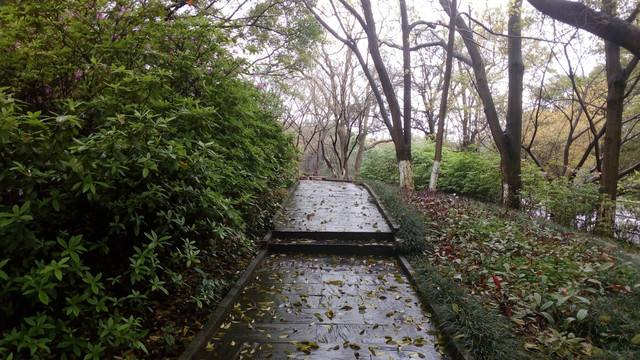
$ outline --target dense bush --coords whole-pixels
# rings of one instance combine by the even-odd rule
[[[597,184],[586,182],[584,178],[580,176],[570,180],[564,177],[550,181],[546,174],[533,166],[529,165],[523,168],[523,187],[522,192],[523,208],[535,212],[545,217],[549,217],[555,222],[561,225],[587,229],[594,225],[595,213],[600,200]]]
[[[388,144],[384,145],[380,145],[372,149],[366,151],[364,154],[362,165],[357,178],[364,180],[371,180],[383,182],[390,184],[395,184],[399,183],[398,165],[395,154],[395,148],[391,145]],[[420,165],[413,161],[414,172],[420,171]],[[417,188],[421,184],[416,184]]]
[[[494,155],[482,155],[476,152],[460,151],[462,152],[450,152],[443,160],[441,167],[441,173],[438,182],[438,189],[446,192],[453,193],[483,201],[496,203],[499,199],[501,186],[499,162],[499,157]]]
[[[462,151],[458,152],[445,147],[443,151],[443,157],[441,165],[441,170],[438,181],[438,190],[466,196],[485,201],[496,202],[500,194],[500,179],[499,158],[494,155],[483,155],[476,152]],[[392,145],[386,145],[377,147],[366,152],[360,174],[361,179],[382,181],[388,183],[398,183],[398,172],[394,149]],[[430,141],[417,141],[412,145],[414,178],[416,189],[428,187],[435,150],[435,144]]]
[[[295,153],[269,106],[274,100],[240,75],[245,62],[233,55],[234,42],[210,18],[186,16],[166,21],[167,10],[160,1],[138,2],[84,1],[7,2],[0,7],[0,63],[0,228],[0,358],[75,358],[94,359],[117,356],[135,349],[144,351],[142,321],[162,299],[177,293],[186,294],[201,305],[218,296],[225,284],[222,278],[239,256],[252,250],[252,236],[267,224],[266,219],[278,201],[279,189],[292,172]]]

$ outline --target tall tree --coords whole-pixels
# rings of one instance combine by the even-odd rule
[[[524,64],[522,58],[522,23],[521,19],[522,5],[522,0],[517,0],[509,2],[508,39],[508,72],[509,80],[507,116],[506,127],[503,136],[503,147],[501,151],[502,201],[505,206],[512,208],[519,208],[520,204],[519,193],[522,185],[521,180],[521,144],[523,85]]]
[[[464,41],[470,56],[475,77],[478,93],[483,103],[486,117],[494,142],[501,155],[501,177],[502,183],[501,202],[504,206],[512,208],[520,208],[519,193],[521,182],[520,176],[521,168],[521,149],[522,105],[523,79],[524,67],[522,59],[521,16],[522,0],[510,1],[509,8],[508,33],[509,80],[508,103],[505,131],[503,131],[488,82],[483,58],[479,50],[479,46],[475,40],[471,29],[462,18],[458,16],[456,26]],[[451,4],[449,0],[440,0],[440,4],[449,15],[451,11]]]
[[[450,11],[450,18],[448,40],[446,51],[445,69],[443,89],[438,120],[438,128],[436,136],[436,146],[434,158],[434,162],[432,168],[429,185],[430,190],[435,191],[437,187],[437,183],[442,155],[443,139],[449,89],[451,81],[452,65],[455,36],[455,20],[457,16],[457,0],[452,0]]]
[[[600,181],[600,192],[606,195],[606,199],[602,203],[599,209],[596,232],[602,235],[612,236],[615,225],[615,217],[617,192],[618,172],[621,142],[623,103],[628,76],[636,66],[640,55],[640,28],[632,24],[640,12],[640,3],[636,4],[627,18],[623,19],[617,16],[616,1],[612,0],[602,0],[602,11],[595,10],[584,4],[565,0],[528,0],[530,4],[543,13],[553,18],[590,32],[605,40],[605,55],[608,93],[607,98],[604,142],[602,158],[602,173]],[[620,47],[624,47],[635,56],[624,68],[621,62]]]
[[[621,63],[620,46],[605,39],[605,50],[607,85],[608,92],[607,96],[605,132],[604,138],[602,172],[600,183],[600,192],[607,195],[608,200],[601,203],[598,213],[596,232],[601,235],[613,236],[615,221],[616,206],[619,159],[621,143],[623,104],[626,85],[626,76]],[[603,0],[602,7],[603,12],[611,16],[615,16],[616,10],[615,0]],[[636,58],[633,66],[638,63]]]
[[[361,0],[362,15],[347,0],[330,1],[331,8],[337,13],[337,2],[354,18],[361,27],[367,39],[368,55],[374,64],[375,76],[370,68],[366,59],[358,45],[358,39],[344,25],[342,20],[337,16],[338,25],[342,34],[327,22],[311,4],[308,0],[302,0],[323,27],[337,39],[351,49],[356,56],[369,83],[378,105],[380,115],[387,128],[395,146],[396,156],[398,163],[400,186],[404,188],[413,189],[414,185],[411,152],[411,99],[411,80],[410,31],[417,24],[409,24],[407,9],[405,0],[399,0],[401,20],[403,63],[403,102],[402,106],[380,48],[381,43],[378,37],[376,24],[370,0]]]

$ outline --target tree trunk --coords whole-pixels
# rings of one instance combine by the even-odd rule
[[[354,177],[357,181],[363,160],[364,152],[366,149],[366,137],[368,133],[369,117],[369,97],[370,93],[368,91],[365,97],[366,101],[366,107],[363,114],[362,124],[362,128],[358,136],[358,148],[356,153],[356,157],[354,167]]]
[[[404,151],[396,147],[400,184],[399,184],[401,188],[412,190],[416,188],[415,187],[413,176],[413,171],[410,150],[408,153],[405,149]]]
[[[585,30],[605,40],[607,40],[625,48],[635,55],[640,57],[640,28],[627,21],[616,17],[614,12],[610,12],[605,9],[601,12],[592,9],[588,7],[583,3],[564,0],[527,0],[531,5],[541,12],[555,19]]]
[[[519,193],[522,185],[521,180],[521,144],[523,80],[524,68],[522,56],[521,18],[522,0],[515,0],[509,4],[508,36],[508,69],[509,77],[508,100],[506,128],[503,137],[503,151],[501,152],[502,204],[507,207],[516,209],[520,207]]]
[[[614,237],[614,236],[619,159],[621,143],[622,118],[624,94],[626,85],[624,72],[621,65],[620,46],[605,40],[606,69],[608,92],[606,110],[606,118],[603,153],[602,170],[600,185],[600,193],[604,195],[597,214],[596,231],[598,235]],[[603,3],[603,12],[613,15],[615,9],[615,2],[606,0]]]
[[[453,51],[455,36],[455,20],[457,16],[457,0],[452,0],[450,15],[449,34],[446,52],[445,69],[443,91],[441,100],[436,139],[436,146],[434,160],[431,173],[429,185],[429,189],[433,191],[437,190],[437,184],[442,154],[443,141],[448,95],[451,79]]]
[[[408,18],[405,0],[400,0],[403,41],[403,66],[404,70],[403,87],[405,96],[404,103],[404,119],[393,84],[385,66],[385,62],[381,54],[370,0],[361,0],[365,23],[363,27],[367,34],[368,47],[386,100],[391,117],[391,121],[385,121],[395,146],[399,169],[399,184],[401,188],[414,189],[413,172],[411,164],[411,95],[411,86],[409,32]],[[386,107],[380,97],[376,95],[383,118],[385,113],[381,110]],[[373,88],[378,86],[375,82],[370,84]],[[362,64],[363,70],[367,69],[366,64]],[[370,83],[373,78],[369,76]]]
[[[414,185],[411,150],[411,140],[412,110],[411,95],[412,83],[411,79],[410,26],[408,18],[407,8],[405,0],[399,0],[401,19],[402,36],[403,40],[402,48],[403,56],[403,124],[400,128],[402,135],[402,146],[400,150],[396,145],[396,152],[398,160],[400,187],[412,190],[416,187]]]
[[[354,174],[355,180],[358,180],[358,178],[362,164],[365,149],[365,145],[366,135],[358,135],[362,137],[359,139],[358,148],[356,153],[356,157],[354,167]]]
[[[471,30],[461,17],[457,17],[456,24],[458,30],[464,41],[472,61],[472,65],[476,81],[476,87],[483,104],[486,117],[494,142],[501,155],[501,171],[502,185],[501,202],[504,206],[518,208],[519,204],[518,196],[521,185],[520,173],[521,169],[520,151],[521,145],[522,103],[522,87],[524,67],[522,62],[521,43],[521,8],[522,0],[515,0],[509,6],[509,38],[508,42],[509,68],[509,93],[506,128],[503,132],[488,82],[483,58]],[[449,0],[439,0],[445,11],[449,13],[451,8]]]

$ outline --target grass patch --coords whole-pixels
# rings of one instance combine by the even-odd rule
[[[428,239],[428,233],[426,229],[426,220],[424,216],[408,202],[408,194],[404,194],[400,189],[378,181],[366,181],[365,183],[375,192],[387,213],[397,222],[400,228],[396,235],[398,239],[397,250],[402,254],[414,254],[433,251],[433,247],[431,243]]]
[[[417,273],[416,280],[421,299],[424,304],[428,304],[431,312],[436,315],[434,319],[439,329],[449,336],[450,340],[454,341],[459,352],[474,359],[490,359],[499,360],[526,359],[529,355],[525,353],[522,341],[515,333],[513,326],[500,315],[497,311],[486,308],[451,280],[440,276],[437,269],[430,265],[420,261],[421,257],[413,257],[412,262],[417,265],[416,269]]]

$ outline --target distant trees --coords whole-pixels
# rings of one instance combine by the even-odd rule
[[[381,47],[383,43],[379,38],[377,25],[370,0],[360,0],[361,13],[346,0],[328,1],[333,12],[331,16],[338,22],[337,28],[329,24],[317,9],[307,0],[302,0],[316,18],[332,36],[347,46],[356,56],[368,82],[378,105],[379,114],[387,129],[395,146],[398,165],[400,187],[413,189],[414,185],[411,153],[412,107],[411,47],[410,40],[412,30],[424,24],[420,22],[409,23],[407,5],[404,0],[399,0],[401,43],[399,47],[402,52],[402,96],[396,90],[388,62],[384,59]],[[367,42],[367,52],[363,52],[359,46],[360,37],[354,35],[352,29],[346,27],[342,18],[345,14],[355,19]],[[369,65],[369,58],[373,64],[373,70]]]
[[[612,236],[615,224],[615,203],[617,196],[617,187],[619,175],[619,161],[622,135],[622,122],[625,94],[629,77],[633,72],[638,63],[640,54],[640,29],[632,23],[637,17],[640,12],[639,4],[624,19],[618,16],[617,2],[610,0],[602,0],[601,5],[602,11],[596,11],[581,3],[563,0],[552,1],[548,0],[527,0],[537,9],[553,18],[586,30],[600,37],[605,40],[605,63],[607,82],[606,121],[605,126],[600,183],[600,192],[606,195],[606,199],[602,203],[598,212],[597,232],[603,235]],[[624,47],[635,56],[623,66],[620,47]],[[632,167],[640,169],[640,161]]]
[[[339,49],[331,52],[323,45],[314,61],[315,68],[301,73],[288,82],[293,88],[290,106],[296,117],[290,125],[296,135],[299,146],[303,153],[303,170],[312,175],[318,175],[319,170],[323,164],[335,179],[350,180],[357,174],[365,147],[365,138],[373,124],[372,107],[374,103],[368,85],[359,80],[361,75],[360,66],[349,49]]]

